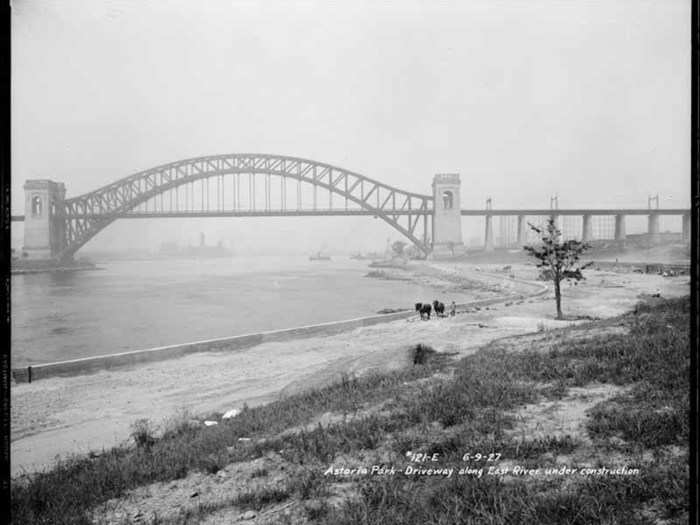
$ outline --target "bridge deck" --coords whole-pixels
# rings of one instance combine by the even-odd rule
[[[568,215],[646,215],[654,214],[661,215],[682,215],[690,213],[690,209],[650,209],[646,208],[628,209],[559,209],[555,210],[549,209],[512,209],[474,210],[464,209],[460,211],[463,216],[483,216],[487,215],[498,216],[516,216],[520,215],[531,216]]]
[[[114,218],[170,218],[223,217],[271,217],[294,216],[306,217],[311,216],[372,216],[376,215],[373,211],[361,209],[318,209],[314,210],[241,210],[219,211],[179,211],[129,212],[125,214],[115,214]],[[689,209],[641,209],[561,209],[557,210],[545,209],[515,209],[487,210],[465,209],[461,210],[461,216],[533,216],[566,215],[570,216],[595,215],[601,216],[610,215],[683,215],[691,213]],[[431,214],[432,210],[403,210],[387,211],[388,215],[405,216]],[[110,214],[78,214],[70,217],[81,218],[106,217]],[[24,215],[11,215],[11,221],[24,221]]]

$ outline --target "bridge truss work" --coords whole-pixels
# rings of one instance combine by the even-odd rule
[[[181,217],[312,216],[342,216],[365,215],[380,218],[405,236],[426,255],[430,252],[429,236],[433,197],[404,191],[350,171],[323,163],[294,157],[262,154],[230,154],[192,158],[163,165],[128,176],[89,193],[65,200],[55,209],[56,218],[64,223],[65,242],[59,258],[70,257],[100,231],[118,218]]]

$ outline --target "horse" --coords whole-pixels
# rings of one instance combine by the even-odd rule
[[[434,301],[433,302],[433,308],[435,311],[436,315],[441,317],[444,316],[445,307],[444,303],[443,303],[436,300]]]
[[[432,309],[430,304],[428,303],[415,303],[415,311],[419,312],[420,318],[424,320],[424,315],[427,316],[428,321],[430,319],[431,311]]]

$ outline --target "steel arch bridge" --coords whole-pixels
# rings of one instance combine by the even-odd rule
[[[337,216],[368,215],[380,218],[407,238],[426,256],[430,251],[429,222],[432,217],[433,197],[401,190],[351,171],[327,164],[297,157],[266,154],[227,154],[192,158],[166,164],[133,174],[89,193],[58,202],[53,214],[60,223],[64,236],[63,246],[56,255],[61,259],[71,258],[76,251],[107,226],[119,218],[257,216]],[[302,185],[313,188],[313,203],[311,209],[302,207]],[[290,181],[297,186],[295,206],[289,207],[287,188]],[[279,183],[280,207],[272,209],[273,187]],[[328,193],[328,208],[321,208],[318,204],[318,190]],[[241,178],[246,192],[247,207],[242,205]],[[256,180],[262,179],[264,190],[256,190]]]

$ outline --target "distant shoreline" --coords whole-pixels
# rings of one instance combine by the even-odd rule
[[[23,263],[19,264],[13,261],[11,267],[11,275],[20,274],[50,273],[55,272],[67,272],[93,270],[103,270],[94,263],[78,262],[74,264],[55,266],[44,263]]]

